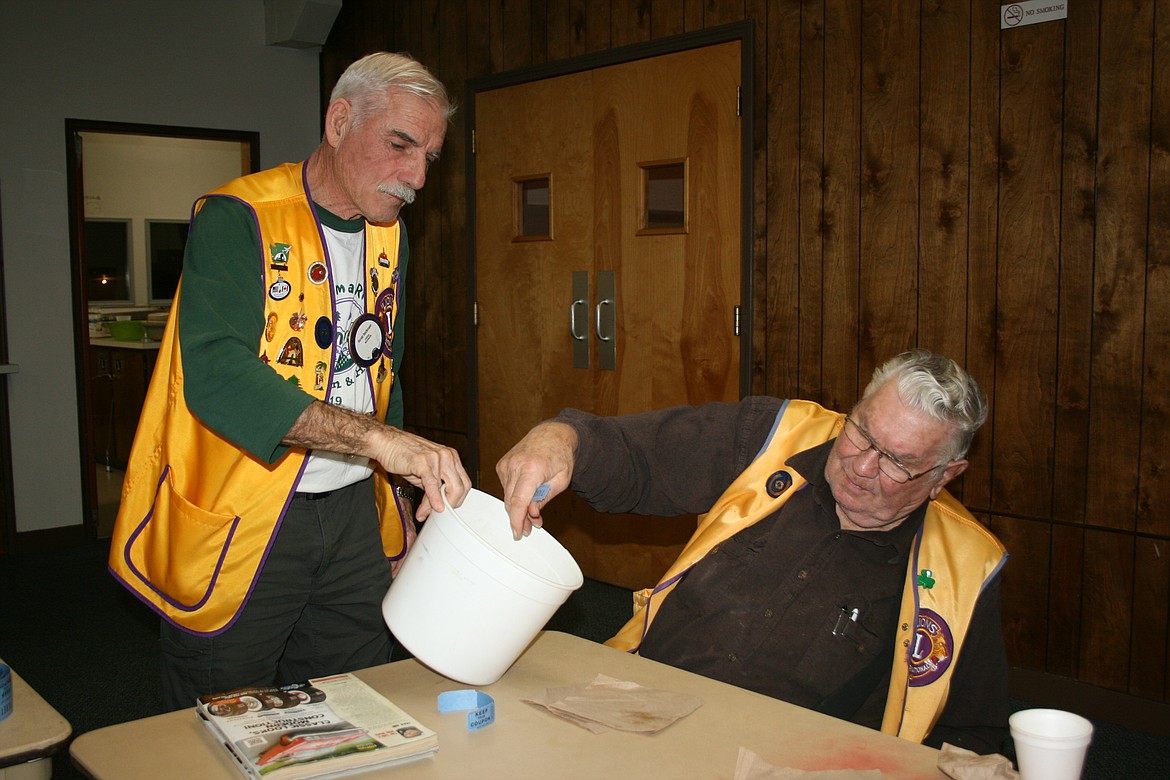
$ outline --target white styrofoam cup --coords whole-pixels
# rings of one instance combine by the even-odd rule
[[[1080,715],[1056,709],[1030,709],[1016,712],[1009,717],[1009,724],[1014,743],[1021,780],[1080,780],[1086,755],[1093,733],[1093,723]]]

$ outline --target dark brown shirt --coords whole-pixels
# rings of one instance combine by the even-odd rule
[[[822,476],[831,441],[791,458],[788,465],[811,481],[785,504],[783,509],[726,540],[694,566],[663,603],[639,650],[642,655],[809,708],[816,708],[871,663],[879,665],[873,689],[848,715],[855,721],[877,729],[881,724],[892,647],[909,553],[923,514],[921,510],[892,530],[876,532],[843,531],[835,513],[835,504]]]
[[[642,655],[809,708],[820,709],[873,728],[880,728],[889,681],[897,619],[909,553],[924,516],[923,506],[891,531],[842,531],[824,471],[832,441],[791,457],[787,465],[809,481],[780,511],[729,538],[693,567],[665,600],[639,650]],[[735,404],[712,404],[606,419],[567,409],[558,419],[573,425],[580,437],[572,487],[600,511],[665,515],[705,512],[761,450],[783,401],[754,396]],[[1000,752],[1007,719],[1006,664],[1000,621],[998,576],[981,595],[961,656],[956,665],[946,709],[926,743],[938,746],[945,741],[984,753]]]

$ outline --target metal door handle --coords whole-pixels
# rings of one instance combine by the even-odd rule
[[[573,271],[571,276],[570,333],[572,340],[571,347],[573,368],[589,369],[591,348],[588,338],[588,303],[590,299],[589,284],[589,273],[585,271]],[[579,321],[576,310],[579,306],[584,307]]]
[[[597,336],[600,341],[609,342],[613,336],[604,336],[602,333],[602,307],[608,305],[613,305],[614,301],[608,297],[599,301],[595,308],[596,318],[596,328]]]
[[[587,338],[587,334],[578,335],[576,319],[576,309],[577,305],[584,306],[588,303],[582,299],[577,299],[572,302],[570,308],[570,332],[573,338],[579,341],[583,341]]]
[[[597,350],[597,369],[604,371],[616,371],[616,348],[618,332],[616,315],[617,309],[617,292],[615,272],[611,270],[597,272],[596,313],[596,326],[598,339]],[[609,335],[603,335],[603,312],[605,316],[604,331]]]

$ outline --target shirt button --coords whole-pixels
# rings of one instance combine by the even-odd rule
[[[808,578],[808,574],[806,570],[801,570],[797,575],[797,579],[803,581]]]
[[[763,614],[765,618],[769,619],[773,617],[774,613],[772,609],[768,608],[764,612]]]
[[[737,655],[733,652],[727,654],[727,658],[730,663],[737,663],[738,659]]]

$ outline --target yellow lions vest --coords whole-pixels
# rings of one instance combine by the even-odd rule
[[[930,732],[945,706],[951,678],[979,593],[1007,559],[1003,545],[945,491],[929,503],[922,526],[911,550],[902,599],[897,640],[903,649],[895,654],[882,731],[920,743]],[[800,474],[784,465],[789,457],[837,436],[845,415],[827,410],[812,402],[792,400],[782,406],[766,447],[700,519],[697,531],[656,587],[637,594],[635,616],[606,644],[635,653],[662,603],[683,575],[718,543],[779,510],[790,496],[807,483]]]
[[[131,452],[108,562],[113,575],[164,618],[196,634],[217,634],[231,626],[247,600],[308,460],[305,449],[291,448],[272,465],[249,454],[201,423],[184,402],[184,376],[178,324],[182,296],[177,290]],[[253,210],[259,232],[265,279],[265,328],[256,353],[284,378],[319,400],[325,400],[335,364],[332,272],[319,227],[307,196],[302,164],[287,164],[230,182],[208,195],[239,199]],[[399,228],[396,224],[366,226],[364,268],[366,313],[353,325],[349,348],[368,365],[378,419],[385,419],[393,382],[391,359],[392,328],[397,308]],[[386,474],[376,467],[374,476],[384,552],[391,558],[404,554],[403,520]],[[385,340],[378,341],[374,319],[380,321]],[[314,334],[320,320],[322,334]]]

